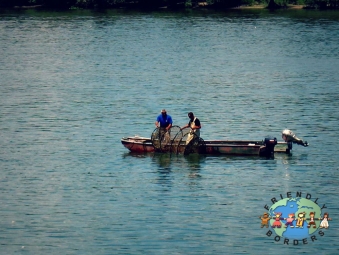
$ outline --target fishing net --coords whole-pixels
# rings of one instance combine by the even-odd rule
[[[206,149],[205,141],[194,133],[191,132],[191,128],[189,127],[184,129],[180,130],[175,137],[172,142],[171,147],[171,152],[178,154],[182,154],[187,155],[193,153],[205,153]]]
[[[156,151],[161,152],[166,152],[171,151],[171,145],[177,133],[180,132],[180,127],[178,126],[172,126],[167,132],[165,128],[156,128],[153,132],[151,136],[151,140],[154,147]]]
[[[168,152],[176,154],[181,154],[188,155],[192,153],[197,153],[201,154],[206,152],[206,146],[204,140],[195,134],[191,132],[191,128],[190,127],[182,129],[178,126],[173,126],[167,131],[163,128],[156,128],[153,132],[151,136],[152,143],[154,147],[157,152]]]
[[[161,129],[157,127],[152,133],[151,138],[152,143],[156,151],[159,151],[161,147],[160,145],[161,145],[162,134]]]
[[[202,154],[205,153],[206,149],[206,145],[203,139],[194,134],[193,133],[193,137],[185,142],[186,143],[185,148],[183,153],[184,155],[188,155],[194,153]]]
[[[187,128],[181,129],[177,132],[172,141],[170,148],[171,148],[170,152],[176,154],[183,153],[184,151],[185,146],[185,142],[189,133],[191,129],[189,127]]]

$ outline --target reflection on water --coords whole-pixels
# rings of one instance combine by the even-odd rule
[[[159,170],[166,170],[170,171],[172,166],[174,165],[176,167],[180,166],[185,169],[188,168],[192,170],[199,170],[200,168],[200,164],[204,162],[207,156],[205,155],[195,154],[191,154],[186,156],[182,155],[178,155],[167,153],[142,153],[126,152],[123,154],[123,158],[133,157],[136,158],[150,158],[154,164],[155,163],[158,166]],[[220,156],[221,159],[226,156]],[[219,157],[217,156],[212,156],[215,157]]]
[[[153,158],[152,156],[152,160],[157,166],[158,164],[158,170],[162,172],[162,171],[169,172],[171,171],[171,165],[172,155],[167,153],[154,153]]]
[[[172,169],[181,169],[189,173],[188,176],[191,178],[196,178],[200,177],[199,172],[201,168],[201,164],[204,164],[206,160],[206,155],[195,154],[191,154],[186,156],[182,155],[178,155],[167,153],[138,153],[128,152],[123,154],[123,158],[133,157],[134,158],[143,158],[143,159],[147,158],[151,159],[151,162],[157,166],[160,180],[161,179],[168,179],[169,174],[171,173]],[[222,157],[219,158],[222,160]]]
[[[122,154],[122,156],[124,159],[129,157],[140,158],[150,158],[154,156],[154,153],[140,153],[130,152],[126,152]]]

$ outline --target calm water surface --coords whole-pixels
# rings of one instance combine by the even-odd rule
[[[234,254],[338,254],[339,182],[337,145],[339,141],[339,16],[337,12],[292,11],[272,13],[261,11],[236,11],[223,13],[197,12],[180,13],[86,12],[49,13],[32,11],[0,13],[0,146],[0,254]],[[281,131],[287,127],[311,144],[308,148],[294,146],[292,155],[277,155],[272,161],[255,157],[199,156],[139,155],[129,153],[120,143],[121,137],[132,135],[150,136],[154,128],[154,121],[162,108],[166,108],[177,126],[187,124],[187,111],[193,111],[203,124],[201,136],[205,139],[262,139],[269,134],[281,140]],[[289,191],[309,193],[327,207],[332,221],[324,236],[305,245],[285,245],[266,235],[267,229],[261,229],[258,217],[272,198]]]

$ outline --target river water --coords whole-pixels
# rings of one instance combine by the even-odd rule
[[[125,11],[90,12],[86,11],[50,12],[29,10],[15,12],[3,11],[0,15],[0,169],[0,254],[7,254],[281,254],[292,253],[315,254],[339,254],[338,206],[339,162],[337,147],[339,140],[339,12],[293,11],[270,12],[263,10],[218,12],[196,11],[179,13],[159,12],[145,13]],[[306,148],[294,144],[292,155],[279,154],[270,160],[254,157],[206,156],[192,155],[187,157],[156,154],[131,154],[120,143],[121,137],[130,135],[150,136],[155,127],[155,117],[165,107],[177,126],[187,124],[187,111],[193,111],[202,123],[201,137],[205,139],[248,139],[261,140],[268,135],[277,137],[281,142],[281,131],[288,127],[311,145]],[[293,195],[301,191],[304,197],[309,193],[321,205],[325,204],[332,220],[324,236],[316,235],[317,240],[308,239],[308,244],[289,245],[266,235],[268,229],[261,229],[259,216],[265,212],[265,205],[272,205],[271,198],[285,196],[290,191]]]

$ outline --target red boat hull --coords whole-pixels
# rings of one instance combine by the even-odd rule
[[[216,154],[239,155],[256,155],[261,156],[266,148],[265,144],[261,141],[238,141],[216,140],[205,140],[205,148],[204,153],[209,154]],[[132,152],[139,153],[147,153],[156,151],[154,147],[150,138],[140,137],[136,136],[134,137],[121,138],[121,142],[126,148]],[[274,152],[289,152],[286,146],[286,143],[278,143],[281,145],[277,147],[279,148],[274,148]],[[184,151],[185,144],[178,146],[183,148],[177,151],[179,152]]]

